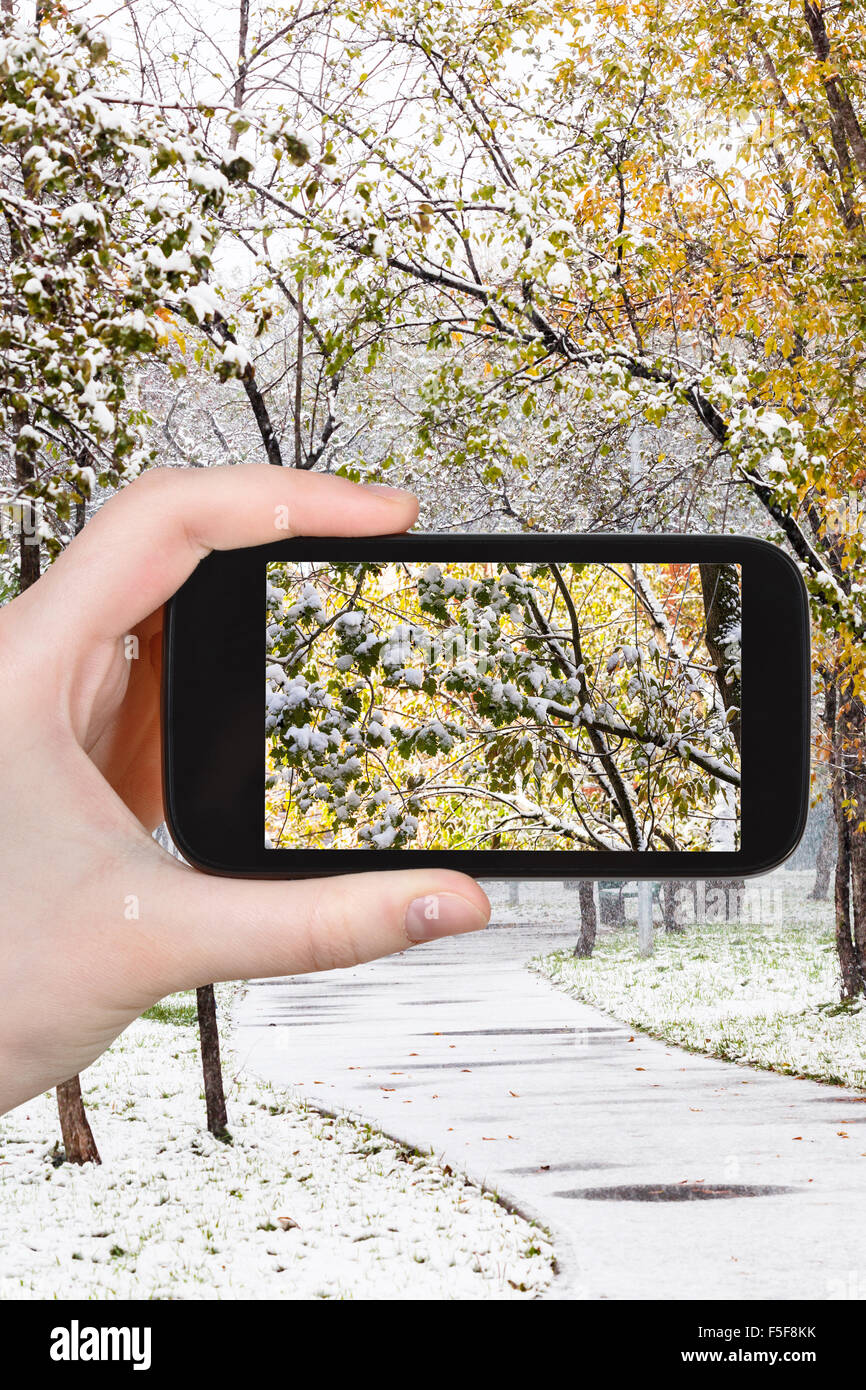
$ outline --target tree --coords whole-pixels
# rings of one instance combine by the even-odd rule
[[[222,1071],[214,985],[197,987],[197,1011],[205,1093],[207,1125],[210,1132],[216,1137],[224,1140],[228,1139],[228,1120]]]
[[[135,113],[128,97],[113,96],[98,85],[98,72],[107,55],[105,40],[76,22],[45,23],[37,36],[5,19],[0,34],[0,135],[4,148],[0,205],[5,233],[0,280],[0,431],[13,450],[18,470],[4,500],[40,499],[65,521],[74,500],[89,496],[97,485],[114,487],[150,461],[143,447],[139,409],[129,390],[129,371],[137,362],[159,359],[182,371],[175,354],[183,318],[195,326],[219,323],[219,297],[209,284],[214,240],[207,218],[243,168],[221,170],[200,147],[178,136],[156,115]],[[218,366],[222,376],[243,376],[246,365],[227,343]],[[45,539],[52,554],[59,546],[49,535]]]
[[[864,534],[840,515],[839,502],[862,484],[863,220],[861,207],[866,165],[858,72],[866,44],[857,7],[805,3],[795,21],[786,2],[674,3],[521,9],[490,2],[470,16],[442,0],[437,5],[354,8],[346,19],[356,27],[307,106],[306,133],[326,157],[312,197],[298,181],[261,190],[275,220],[302,220],[305,230],[304,274],[363,307],[368,325],[387,319],[394,339],[424,331],[433,360],[411,444],[422,453],[436,444],[441,466],[473,460],[493,490],[508,473],[533,471],[521,446],[518,411],[535,424],[542,468],[573,440],[589,414],[623,431],[643,420],[651,481],[668,472],[670,460],[652,456],[656,430],[674,427],[696,442],[692,470],[723,470],[798,560],[811,595],[825,703],[840,723],[824,743],[842,780],[834,803],[844,846],[837,860],[837,916],[844,990],[863,989],[866,931],[866,818],[863,726]],[[516,520],[537,525],[538,511],[526,506]]]
[[[814,883],[809,897],[817,901],[825,900],[828,896],[831,877],[835,866],[836,840],[836,827],[833,819],[828,817],[823,826],[817,848]]]
[[[736,564],[700,563],[700,573],[706,618],[706,646],[713,660],[714,676],[737,748],[741,748],[741,655],[742,617],[739,573]]]
[[[594,896],[594,884],[592,880],[586,879],[581,879],[578,884],[580,916],[580,933],[573,952],[575,958],[586,958],[591,956],[594,948],[597,928],[597,915]]]
[[[693,653],[685,659],[657,643],[654,625],[621,567],[590,564],[451,564],[444,573],[437,565],[284,562],[269,565],[267,651],[269,786],[267,824],[270,843],[397,848],[544,848],[693,850],[707,847],[717,819],[731,814],[721,789],[739,787],[738,753],[728,722],[700,679],[704,609],[696,566],[643,566],[644,583],[654,582],[664,597],[655,601],[671,615],[671,642]]]
[[[214,235],[207,221],[234,182],[243,182],[248,165],[240,158],[218,161],[187,137],[176,134],[158,114],[142,114],[142,104],[99,86],[96,71],[107,62],[107,44],[99,34],[59,13],[44,17],[38,33],[17,25],[7,13],[0,23],[0,137],[3,147],[0,187],[0,435],[9,447],[13,462],[2,501],[17,508],[21,519],[18,587],[24,589],[39,577],[41,547],[56,555],[73,508],[80,509],[98,486],[113,487],[148,463],[138,403],[129,396],[129,369],[142,360],[165,362],[177,376],[184,371],[176,356],[183,320],[210,333],[220,349],[213,367],[222,378],[240,377],[254,394],[249,363],[236,344],[210,278]],[[72,1162],[99,1161],[76,1077],[57,1089],[66,1156]],[[299,158],[299,147],[276,126],[267,133],[274,147],[286,140]],[[54,529],[38,513],[44,504],[54,514]]]

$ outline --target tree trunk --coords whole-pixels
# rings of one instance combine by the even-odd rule
[[[79,1075],[75,1076],[58,1086],[56,1091],[61,1130],[66,1161],[80,1165],[89,1162],[99,1164],[101,1160],[89,1124],[83,1102]]]
[[[617,885],[612,889],[608,883],[608,891],[603,892],[599,885],[599,903],[600,917],[602,925],[621,927],[625,925],[625,908],[622,885]]]
[[[294,467],[299,470],[304,467],[302,433],[303,373],[304,369],[304,330],[303,281],[298,283],[297,297],[298,305],[298,318],[296,334],[296,354],[294,400]]]
[[[841,711],[847,747],[845,753],[847,813],[850,817],[848,832],[851,882],[850,899],[851,928],[861,993],[866,993],[866,711],[861,700],[852,693],[848,693]]]
[[[574,956],[580,958],[586,958],[592,955],[596,938],[597,926],[597,916],[594,897],[594,883],[590,880],[581,879],[578,886],[581,925],[578,939],[573,952]]]
[[[864,992],[866,985],[866,956],[862,944],[866,906],[864,895],[863,832],[856,829],[857,822],[852,820],[847,802],[851,794],[851,779],[849,775],[849,736],[851,732],[845,694],[839,689],[835,675],[828,675],[825,684],[825,723],[830,741],[831,789],[833,810],[837,833],[837,856],[835,876],[835,940],[841,979],[842,999],[853,998]],[[856,871],[853,840],[859,840]],[[861,743],[858,761],[862,767],[864,761]],[[856,875],[856,890],[852,895],[852,882]]]
[[[701,563],[699,567],[706,618],[706,645],[715,667],[715,678],[738,750],[741,744],[741,687],[739,674],[733,671],[725,649],[741,626],[741,600],[738,567],[732,564]]]
[[[707,917],[711,920],[720,920],[721,903],[724,902],[724,920],[729,921],[732,917],[736,920],[740,919],[743,899],[745,895],[745,879],[708,879],[705,884],[705,893],[704,904]]]
[[[676,920],[680,894],[684,886],[680,881],[669,880],[662,882],[660,892],[663,924],[666,933],[673,933],[682,934],[686,928]]]
[[[197,1005],[207,1116],[207,1125],[210,1132],[220,1139],[228,1135],[226,1106],[221,1066],[219,1037],[213,984],[197,988]]]
[[[838,834],[832,814],[827,821],[820,839],[816,859],[814,884],[809,896],[811,900],[822,901],[827,899],[837,846]]]
[[[246,50],[248,34],[250,5],[249,0],[240,0],[239,17],[238,60],[237,74],[233,91],[234,106],[239,109],[243,107],[245,96],[247,72],[247,54]],[[236,150],[240,131],[233,127],[230,135],[229,144],[230,149]]]

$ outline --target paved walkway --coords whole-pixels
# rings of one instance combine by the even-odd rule
[[[832,1087],[758,1072],[681,1051],[640,1034],[567,996],[524,968],[532,954],[569,945],[573,932],[526,922],[424,947],[354,970],[253,983],[236,1010],[236,1043],[248,1069],[326,1109],[347,1111],[465,1171],[546,1224],[554,1234],[561,1267],[553,1295],[566,1298],[787,1299],[866,1298],[866,1096]],[[500,922],[510,915],[503,896],[493,914]]]

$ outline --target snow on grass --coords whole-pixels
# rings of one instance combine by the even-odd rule
[[[586,1002],[670,1042],[733,1061],[857,1087],[866,1087],[866,1008],[839,1004],[839,981],[832,935],[824,925],[810,920],[805,902],[791,921],[769,926],[733,922],[687,927],[683,935],[656,932],[654,956],[643,960],[638,955],[636,930],[627,927],[602,934],[591,959],[575,959],[566,951],[533,960],[532,967]]]
[[[103,1163],[79,1168],[59,1162],[54,1096],[43,1096],[0,1118],[0,1298],[288,1298],[525,1299],[539,1295],[551,1281],[553,1255],[547,1233],[499,1205],[493,1195],[355,1122],[328,1119],[266,1084],[240,1076],[237,1056],[223,1045],[231,1144],[216,1141],[205,1129],[194,996],[174,996],[134,1024],[83,1078],[86,1102]],[[217,991],[224,1014],[232,990]]]

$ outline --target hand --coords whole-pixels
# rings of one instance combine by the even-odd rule
[[[154,470],[130,485],[103,507],[37,583],[0,612],[0,706],[2,789],[0,808],[0,1113],[87,1068],[131,1021],[165,994],[215,981],[344,967],[403,949],[419,940],[481,928],[490,914],[487,900],[473,880],[453,872],[416,869],[288,883],[230,880],[206,876],[174,860],[150,836],[161,815],[159,700],[162,605],[208,552],[273,541],[278,508],[286,507],[295,535],[391,534],[413,524],[418,506],[410,493],[357,486],[343,479],[257,465],[201,470]],[[128,660],[128,635],[138,638],[138,659]],[[437,897],[438,917],[425,909]]]

